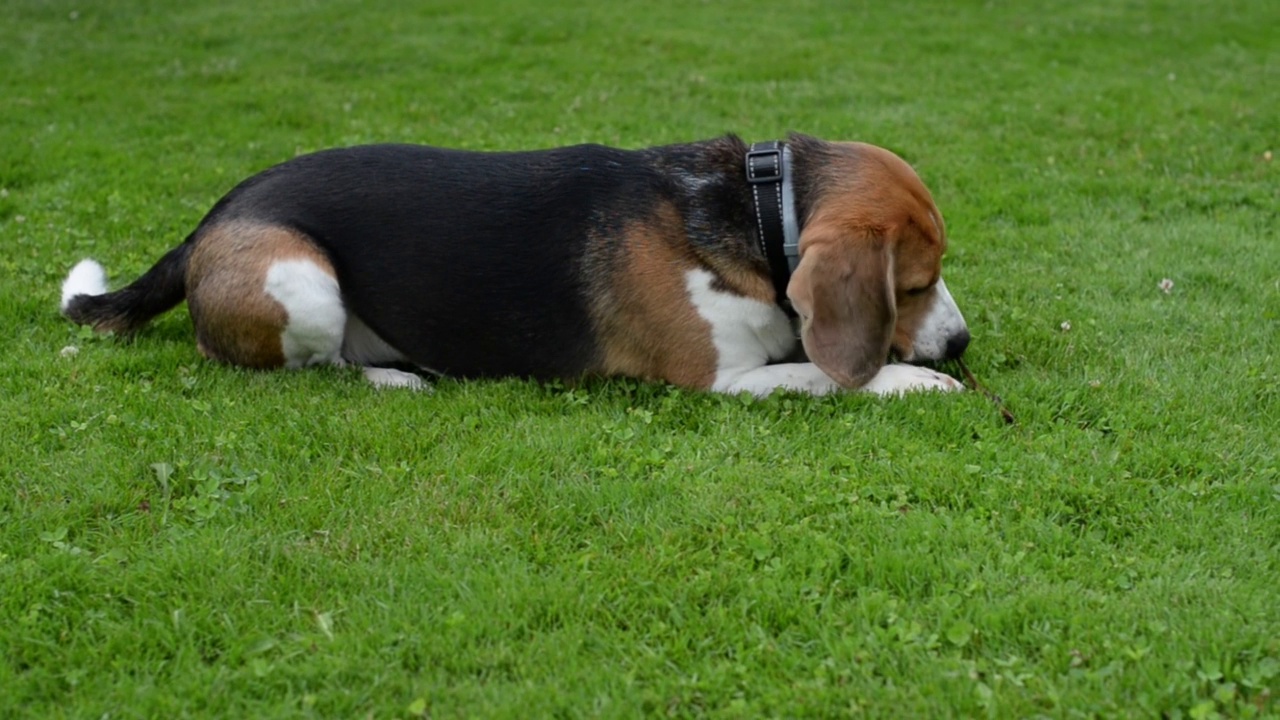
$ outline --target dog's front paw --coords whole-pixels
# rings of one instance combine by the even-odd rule
[[[890,364],[883,367],[877,375],[864,386],[864,390],[881,395],[900,395],[906,392],[925,390],[952,391],[962,390],[964,385],[950,376],[925,367],[903,364]]]

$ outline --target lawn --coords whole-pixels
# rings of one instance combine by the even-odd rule
[[[1255,1],[905,2],[624,0],[590,5],[553,0],[246,2],[6,0],[0,10],[0,466],[0,717],[1124,717],[1280,716],[1280,160],[1280,3]],[[372,390],[354,370],[253,373],[200,360],[185,309],[169,313],[132,341],[92,335],[57,316],[58,283],[83,256],[103,261],[117,284],[142,272],[240,178],[306,150],[365,142],[407,141],[476,149],[520,149],[593,141],[633,148],[734,132],[755,141],[792,131],[883,144],[915,164],[948,221],[947,279],[974,332],[967,362],[1018,417],[1010,427],[983,395],[773,397],[759,401],[628,382],[439,381],[431,394]]]

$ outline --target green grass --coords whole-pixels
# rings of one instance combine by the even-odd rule
[[[1274,716],[1280,713],[1280,237],[1280,170],[1263,153],[1280,150],[1280,4],[1245,0],[1051,3],[623,0],[580,8],[565,2],[229,2],[7,0],[0,9],[0,475],[0,717],[619,717]],[[303,150],[372,141],[413,141],[468,148],[530,148],[589,141],[637,147],[737,132],[754,141],[790,130],[890,146],[916,165],[949,221],[948,283],[971,322],[970,366],[1008,402],[1020,422],[1008,428],[981,395],[741,399],[621,381],[577,385],[441,381],[432,395],[372,391],[355,372],[250,373],[200,361],[185,311],[171,312],[133,342],[92,337],[56,315],[58,284],[74,260],[93,255],[120,281],[135,276],[184,235],[217,197],[242,177]]]

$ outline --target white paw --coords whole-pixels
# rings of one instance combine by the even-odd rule
[[[963,390],[963,384],[948,375],[924,367],[904,364],[890,364],[883,367],[877,375],[862,388],[864,390],[881,395],[900,395],[906,392],[925,390],[952,391]]]
[[[390,368],[364,367],[363,372],[367,380],[374,386],[378,388],[406,388],[416,390],[430,389],[421,376],[411,373]]]
[[[727,373],[721,371],[712,389],[719,392],[736,393],[746,391],[758,397],[766,397],[776,390],[781,389],[796,391],[813,395],[824,395],[840,389],[838,384],[813,363],[786,363],[764,366],[738,373]]]

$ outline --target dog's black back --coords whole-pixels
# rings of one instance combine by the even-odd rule
[[[309,236],[331,257],[347,306],[380,336],[418,364],[446,374],[465,375],[556,377],[589,371],[597,355],[586,295],[591,284],[588,245],[650,211],[652,204],[639,201],[662,193],[664,180],[641,153],[591,145],[521,153],[480,153],[407,145],[374,145],[325,151],[295,158],[246,180],[225,196],[202,221],[201,229],[235,219],[291,227]]]

